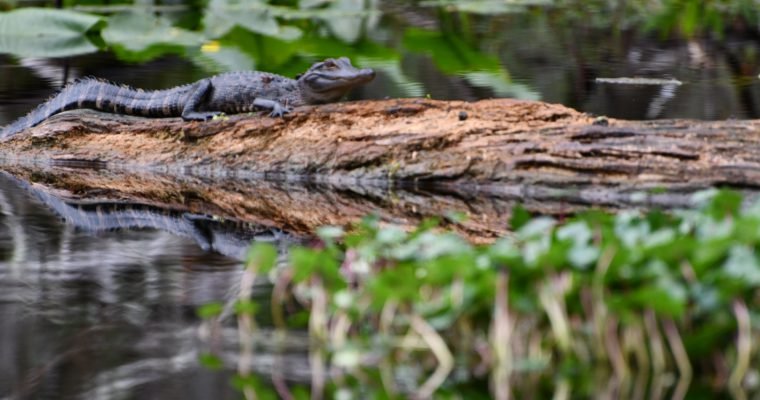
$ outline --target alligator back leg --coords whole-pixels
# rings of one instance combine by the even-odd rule
[[[211,119],[216,116],[223,113],[220,111],[200,111],[199,108],[206,104],[213,88],[210,79],[204,79],[194,84],[195,88],[186,101],[181,115],[184,120],[189,121],[203,121]]]

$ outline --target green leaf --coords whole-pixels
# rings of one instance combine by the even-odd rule
[[[289,265],[293,268],[294,272],[293,280],[297,283],[302,282],[310,278],[315,273],[318,256],[315,250],[303,247],[295,247],[289,250]]]
[[[218,302],[214,302],[203,305],[196,310],[198,316],[203,319],[208,319],[220,315],[224,308],[223,304]]]
[[[723,265],[723,270],[727,276],[738,280],[745,284],[752,286],[756,286],[760,285],[760,265],[753,249],[743,245],[734,245],[730,250],[728,257]]]
[[[552,230],[556,224],[556,220],[550,217],[537,217],[532,219],[521,227],[516,233],[518,238],[523,240],[544,237],[548,237]]]
[[[65,10],[34,8],[24,8],[0,14],[0,53],[5,53],[23,57],[65,57],[96,52],[98,48],[88,38],[87,34],[98,30],[102,25],[102,18],[94,15]]]
[[[556,234],[558,239],[572,242],[576,246],[586,245],[592,236],[591,230],[585,221],[574,221],[576,222],[569,223],[557,229]]]
[[[109,18],[107,27],[102,32],[103,39],[110,45],[118,46],[126,51],[134,53],[149,52],[151,48],[160,46],[167,50],[185,47],[200,46],[205,40],[202,35],[173,26],[169,20],[150,13],[132,12],[125,12],[113,15]]]
[[[701,0],[687,0],[684,9],[681,14],[680,25],[682,32],[687,37],[693,37],[700,23],[700,9],[704,6]]]
[[[687,302],[687,296],[684,287],[679,283],[669,278],[661,278],[654,284],[648,284],[632,291],[627,293],[621,293],[614,296],[619,305],[630,305],[636,307],[637,312],[644,309],[651,309],[658,314],[674,317],[681,317],[685,311]],[[633,311],[627,307],[616,310],[619,312],[625,311]]]
[[[241,315],[254,315],[259,308],[258,304],[250,300],[240,300],[236,302],[234,307],[236,314]]]
[[[514,267],[514,264],[520,261],[521,254],[520,250],[511,238],[501,238],[495,242],[488,248],[487,252],[495,264],[510,267]]]
[[[708,270],[725,257],[732,244],[731,238],[720,238],[701,241],[694,251],[692,258],[692,262],[694,267],[697,271],[699,273],[704,270]]]
[[[241,2],[234,0],[211,0],[207,6],[203,21],[206,35],[213,38],[218,38],[228,33],[236,26],[243,28],[252,32],[267,36],[290,41],[300,38],[302,34],[301,30],[292,26],[281,26],[271,11],[270,6],[260,0],[252,0],[245,2]]]
[[[400,243],[406,239],[407,235],[406,231],[402,228],[398,226],[394,225],[390,225],[380,229],[377,233],[376,238],[378,243],[387,245]]]
[[[217,356],[213,354],[209,353],[203,353],[199,355],[199,361],[201,365],[208,369],[213,370],[220,370],[224,365],[223,361]]]
[[[730,190],[708,190],[695,194],[692,201],[698,204],[702,203],[704,208],[714,219],[722,219],[728,216],[737,216],[741,207],[742,197],[738,192]]]
[[[249,375],[234,375],[231,380],[232,386],[241,391],[246,390],[251,390],[254,392],[256,400],[274,400],[278,399],[276,392],[262,382],[261,378],[253,374]]]
[[[266,274],[275,266],[278,254],[276,249],[273,244],[257,242],[252,245],[248,252],[246,259],[246,266],[252,266],[260,273]]]
[[[575,267],[581,269],[585,269],[591,266],[598,258],[601,252],[599,248],[595,246],[573,246],[567,254],[568,261]]]

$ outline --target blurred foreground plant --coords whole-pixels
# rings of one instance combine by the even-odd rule
[[[321,228],[317,245],[290,248],[288,260],[276,269],[277,252],[269,244],[255,244],[250,252],[236,311],[248,358],[253,350],[251,343],[258,334],[251,321],[269,306],[273,324],[281,334],[308,328],[312,396],[325,390],[363,397],[368,395],[425,397],[460,391],[463,386],[490,378],[490,395],[504,399],[515,393],[535,395],[548,380],[557,392],[591,395],[603,391],[627,397],[646,389],[650,398],[658,398],[675,381],[674,395],[683,396],[695,375],[713,390],[728,390],[737,396],[754,387],[760,331],[757,327],[760,277],[760,204],[741,210],[741,198],[733,192],[708,192],[694,198],[701,205],[693,210],[668,213],[627,211],[614,215],[591,210],[560,223],[549,217],[531,217],[519,208],[512,213],[513,234],[489,245],[475,246],[439,227],[439,220],[428,220],[410,232],[368,216],[347,231],[336,227]],[[267,277],[274,285],[270,302],[252,303],[249,289],[255,277]],[[249,370],[240,363],[240,382],[247,382]],[[243,388],[251,393],[262,385],[257,381]],[[597,382],[600,377],[614,383],[603,389]]]

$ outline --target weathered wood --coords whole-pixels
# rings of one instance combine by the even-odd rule
[[[273,180],[328,182],[334,185],[421,185],[467,197],[485,195],[528,201],[553,200],[575,204],[597,204],[616,206],[650,202],[681,205],[686,194],[715,184],[755,189],[760,183],[760,121],[731,121],[707,122],[668,120],[646,122],[603,120],[607,125],[594,125],[595,118],[562,106],[505,99],[468,102],[404,99],[335,104],[304,108],[283,119],[238,116],[202,123],[186,123],[176,119],[145,119],[90,112],[64,113],[29,131],[0,144],[0,159],[9,165],[97,163],[108,168],[150,170],[173,174],[188,173],[204,176],[266,177]],[[654,189],[667,189],[667,196],[646,195]]]

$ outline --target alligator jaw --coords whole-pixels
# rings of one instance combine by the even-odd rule
[[[311,68],[298,78],[298,83],[301,90],[301,94],[307,104],[313,104],[326,103],[336,101],[354,87],[364,84],[375,78],[375,72],[371,69],[367,68],[363,69],[358,69],[353,66],[348,58],[342,57],[338,59],[326,59],[325,61],[314,64]]]
[[[351,76],[341,76],[334,79],[334,84],[333,88],[342,88],[340,87],[350,88],[367,83],[373,80],[376,74],[375,71],[369,68],[365,68],[360,70],[355,74]]]

